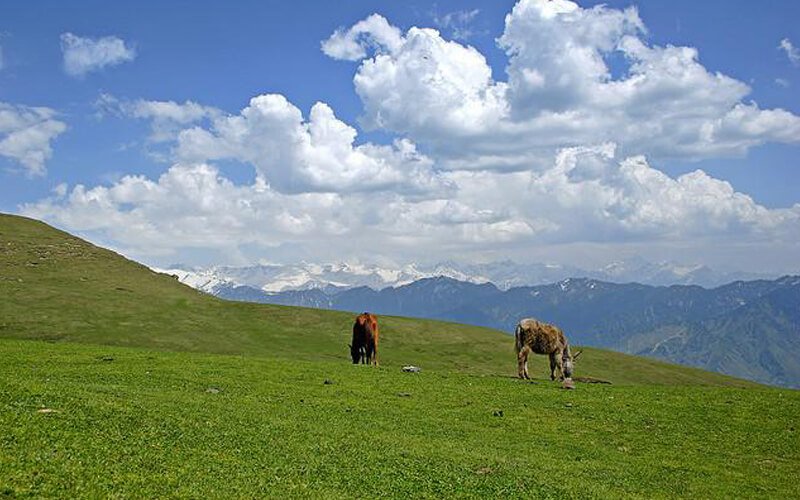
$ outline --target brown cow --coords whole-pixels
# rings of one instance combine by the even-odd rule
[[[378,348],[379,332],[377,320],[377,316],[364,312],[356,317],[353,327],[352,343],[349,345],[353,363],[372,364],[378,367]]]
[[[557,367],[562,381],[564,378],[571,379],[573,367],[573,360],[568,342],[561,329],[555,326],[529,318],[520,320],[515,331],[518,372],[519,378],[529,379],[527,363],[528,356],[531,352],[548,355],[550,360],[551,380],[555,380],[555,372]]]

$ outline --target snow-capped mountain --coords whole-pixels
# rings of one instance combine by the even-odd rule
[[[158,272],[174,275],[182,282],[195,288],[214,294],[220,287],[247,286],[269,293],[297,290],[305,290],[318,289],[322,290],[350,288],[362,286],[378,289],[394,286],[401,286],[427,277],[444,276],[462,281],[476,283],[485,283],[490,279],[480,276],[469,275],[457,269],[443,265],[439,265],[428,268],[419,268],[413,264],[397,268],[388,268],[358,263],[336,263],[328,264],[300,263],[291,265],[261,265],[242,267],[219,266],[206,269],[198,268],[187,268],[177,265],[164,269],[154,268]]]
[[[223,288],[245,286],[269,293],[317,289],[323,292],[365,286],[376,290],[406,285],[425,278],[444,277],[475,284],[491,283],[503,290],[521,286],[531,286],[557,282],[568,278],[583,277],[618,283],[636,282],[651,285],[696,285],[712,287],[733,281],[772,278],[776,276],[733,272],[717,272],[704,265],[687,265],[668,262],[653,263],[642,259],[631,259],[611,263],[595,270],[587,270],[571,266],[543,263],[521,264],[510,261],[475,264],[463,264],[448,262],[427,266],[412,264],[395,267],[389,267],[353,262],[330,263],[326,264],[304,263],[286,265],[270,264],[242,267],[220,266],[209,268],[188,268],[178,265],[156,271],[176,276],[182,283],[215,295]]]
[[[173,266],[168,269],[153,267],[152,269],[157,272],[174,276],[181,282],[193,288],[215,295],[215,291],[223,286],[236,284],[218,272],[213,268],[188,270],[177,266]]]

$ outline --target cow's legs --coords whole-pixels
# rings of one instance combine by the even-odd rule
[[[550,354],[549,355],[550,367],[551,375],[550,373],[551,380],[555,380],[555,371],[557,364],[556,357],[556,353],[552,353]]]
[[[562,355],[559,351],[558,353],[554,353],[555,359],[556,368],[557,368],[559,375],[559,380],[564,380],[563,369],[563,364]]]
[[[524,371],[524,375],[526,379],[530,379],[528,367],[528,360],[529,356],[532,351],[528,348],[525,356]]]
[[[524,346],[518,354],[518,377],[522,379],[529,379],[527,363],[528,356],[530,352],[530,347]]]

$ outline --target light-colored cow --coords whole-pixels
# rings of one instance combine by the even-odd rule
[[[555,380],[556,368],[559,373],[560,380],[572,378],[573,360],[568,342],[562,330],[555,326],[530,318],[520,320],[515,330],[516,348],[519,378],[529,379],[527,362],[528,356],[531,352],[538,354],[548,355],[550,360],[551,380]]]

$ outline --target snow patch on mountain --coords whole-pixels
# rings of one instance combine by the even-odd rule
[[[169,275],[176,277],[181,282],[193,288],[209,293],[214,294],[220,287],[230,285],[237,285],[233,281],[218,274],[214,268],[206,269],[190,270],[179,268],[162,269],[160,268],[150,268],[156,272]]]

